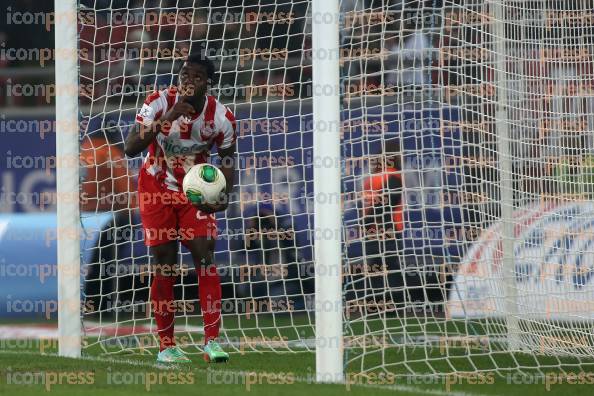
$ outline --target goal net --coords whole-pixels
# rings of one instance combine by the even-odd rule
[[[345,202],[345,333],[346,365],[358,372],[381,370],[403,375],[524,371],[573,366],[576,370],[592,363],[594,306],[592,230],[592,140],[593,112],[592,3],[587,1],[445,1],[379,2],[359,11],[361,18],[344,31],[342,48],[363,54],[344,63],[343,76],[345,88],[345,120],[365,127],[344,136],[343,145],[345,162],[352,158],[359,166],[345,168],[344,191],[353,192]]]
[[[88,195],[81,208],[84,224],[97,225],[104,230],[95,238],[89,238],[83,249],[84,294],[83,317],[88,349],[112,352],[145,350],[154,352],[158,342],[150,305],[151,258],[144,244],[136,193],[136,177],[143,158],[125,159],[122,150],[122,142],[147,96],[177,83],[177,72],[189,52],[201,52],[214,61],[217,75],[209,93],[228,106],[237,118],[237,164],[236,185],[226,212],[217,214],[219,233],[214,259],[222,282],[222,345],[239,352],[258,349],[307,351],[313,347],[313,313],[311,309],[314,276],[310,235],[312,212],[312,141],[309,55],[310,39],[307,1],[117,1],[81,0],[79,13],[81,112],[87,126],[81,141],[83,164],[82,192]],[[184,247],[179,254],[180,267],[174,292],[177,300],[175,307],[177,344],[189,353],[199,352],[203,337],[197,278],[189,253]]]
[[[341,143],[342,227],[344,369],[359,372],[379,370],[401,375],[442,374],[463,371],[543,370],[549,367],[585,367],[594,353],[594,252],[593,157],[594,6],[590,1],[448,0],[341,0],[340,7]],[[126,159],[122,143],[143,101],[153,91],[175,85],[180,65],[190,51],[201,51],[215,61],[217,76],[209,91],[237,116],[237,180],[228,211],[217,214],[219,233],[214,259],[222,281],[222,344],[230,351],[314,352],[316,346],[314,312],[313,174],[312,71],[312,8],[310,0],[176,0],[79,0],[79,104],[84,128],[81,138],[81,222],[85,229],[101,229],[82,241],[84,353],[156,352],[156,327],[150,308],[151,257],[143,243],[135,181],[142,158]],[[187,353],[200,353],[203,337],[197,278],[188,252],[181,247],[176,287],[176,338]]]

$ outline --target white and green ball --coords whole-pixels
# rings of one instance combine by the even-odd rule
[[[226,187],[226,181],[224,175],[220,169],[209,164],[201,164],[195,165],[188,171],[183,180],[183,190],[191,203],[196,204],[205,202],[210,203],[218,203],[220,198]]]

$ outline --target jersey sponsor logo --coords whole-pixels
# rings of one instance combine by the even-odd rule
[[[167,156],[175,156],[196,154],[208,151],[208,142],[200,143],[194,143],[190,145],[185,144],[181,144],[180,140],[174,138],[170,139],[165,137],[159,138],[159,142]]]

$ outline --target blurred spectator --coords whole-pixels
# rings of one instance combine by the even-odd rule
[[[144,29],[129,29],[124,57],[120,59],[123,69],[124,80],[123,83],[126,88],[121,93],[128,94],[134,90],[138,89],[141,94],[146,92],[145,88],[153,84],[155,79],[145,77],[151,75],[151,68],[154,72],[154,65],[155,61],[151,56],[156,53],[156,42],[150,32]]]
[[[401,303],[406,299],[403,286],[405,282],[404,265],[401,255],[402,251],[403,209],[402,200],[403,194],[399,143],[395,141],[390,141],[386,143],[384,152],[370,159],[370,169],[372,173],[363,180],[363,250],[362,255],[363,261],[353,269],[354,298],[367,301],[368,297],[378,301],[376,302]],[[382,291],[371,296],[367,295],[369,290]]]
[[[254,264],[277,265],[286,264],[296,262],[296,255],[294,251],[294,232],[291,226],[277,217],[274,210],[270,204],[260,204],[258,207],[258,216],[250,218],[247,222],[247,226],[245,230],[245,248],[256,252],[255,258],[257,262]]]
[[[361,12],[365,6],[364,0],[342,0],[340,3],[340,12],[344,18],[350,18],[353,16],[348,13]]]
[[[0,41],[0,43],[5,44],[5,48],[42,49],[54,47],[54,34],[53,27],[49,22],[51,21],[49,16],[53,11],[53,2],[49,1],[23,0],[2,0],[2,6],[4,11],[0,20],[0,31],[6,32],[7,36]],[[26,59],[21,58],[10,61],[11,66],[24,65],[39,66],[39,60],[33,56]],[[36,17],[37,23],[27,23],[26,21],[36,15],[43,15],[43,17]],[[50,59],[47,63],[53,63]]]
[[[304,294],[304,286],[298,270],[298,259],[295,247],[295,233],[291,225],[276,214],[272,205],[261,203],[258,207],[258,216],[248,219],[245,231],[245,248],[250,252],[247,265],[253,268],[260,269],[250,273],[250,296],[254,298],[286,298],[286,296],[298,296]]]
[[[123,150],[120,146],[110,142],[102,132],[97,134],[85,135],[80,147],[80,155],[82,188],[81,211],[91,212],[112,211],[128,208],[130,203],[130,180],[127,163]]]
[[[7,98],[8,94],[6,91],[0,100],[0,106],[6,106],[10,103],[9,102]],[[0,58],[0,69],[2,69],[8,67],[9,63],[9,61],[5,58]],[[6,87],[6,85],[8,78],[4,75],[0,75],[0,86]],[[5,43],[7,39],[7,35],[4,31],[0,31],[0,43]]]
[[[401,35],[392,39],[386,41],[386,49],[388,53],[388,59],[386,63],[387,72],[385,78],[386,84],[392,86],[419,86],[426,85],[431,83],[431,74],[428,69],[431,59],[431,54],[432,46],[430,36],[416,25],[420,18],[414,17],[405,20],[402,24]]]
[[[402,182],[400,154],[398,143],[394,142],[387,142],[385,153],[372,166],[372,174],[364,180],[363,187],[364,213],[364,218],[365,230],[368,236],[374,234],[380,237],[396,237],[403,229]]]

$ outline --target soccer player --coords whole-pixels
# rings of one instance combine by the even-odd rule
[[[160,351],[157,357],[157,363],[189,363],[189,359],[176,344],[174,338],[174,287],[177,271],[178,240],[190,250],[198,276],[200,305],[203,316],[205,337],[204,357],[207,362],[227,361],[229,357],[217,342],[221,318],[221,292],[220,279],[213,261],[215,242],[217,230],[214,212],[224,211],[228,204],[228,196],[234,184],[236,121],[231,111],[212,96],[206,94],[209,82],[213,80],[215,74],[213,62],[201,54],[190,54],[179,71],[178,86],[155,92],[149,95],[136,117],[136,121],[125,141],[125,154],[130,157],[136,156],[148,147],[148,154],[139,175],[138,190],[140,211],[146,242],[156,263],[151,290],[151,304],[157,326],[160,343]],[[216,146],[221,160],[221,169],[226,179],[226,189],[224,195],[218,203],[205,203],[194,205],[189,202],[181,187],[184,176],[193,165],[207,162],[212,146]]]

